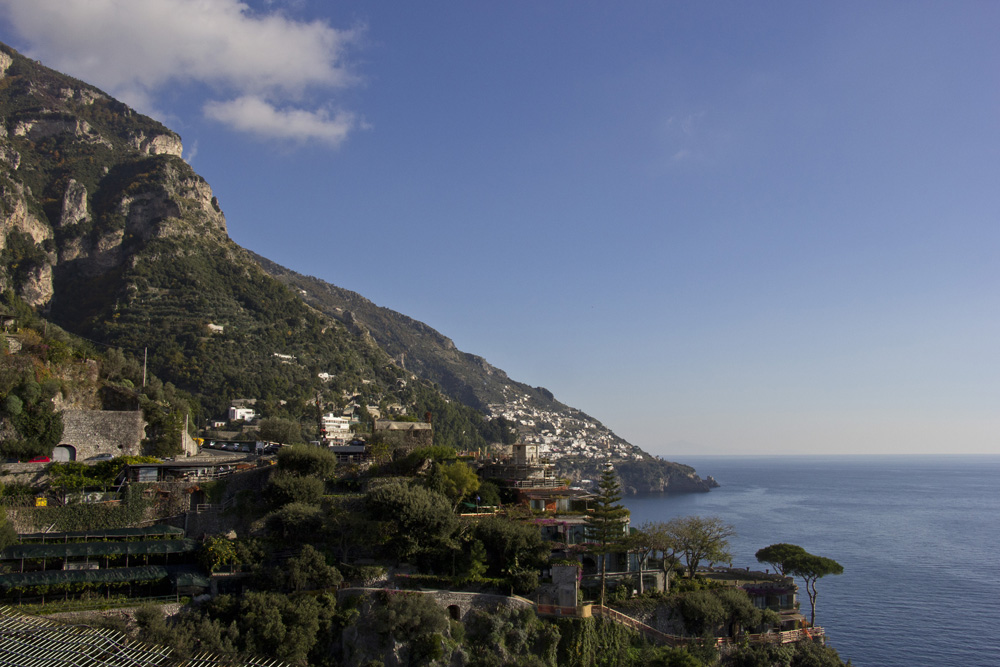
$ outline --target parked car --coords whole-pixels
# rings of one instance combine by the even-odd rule
[[[29,459],[29,462],[51,462],[50,456],[40,455]]]

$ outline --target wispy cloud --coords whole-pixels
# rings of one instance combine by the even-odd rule
[[[337,29],[323,21],[299,21],[278,11],[256,12],[242,0],[11,0],[0,0],[8,20],[29,44],[28,53],[48,65],[98,85],[142,111],[153,113],[164,91],[180,84],[198,84],[190,90],[212,90],[210,98],[201,102],[207,116],[238,130],[281,139],[319,140],[334,146],[359,125],[351,113],[328,114],[334,92],[359,82],[346,59],[346,50],[357,42],[363,28]]]
[[[695,160],[702,160],[705,156],[705,145],[707,140],[705,127],[706,112],[700,111],[670,116],[663,121],[660,131],[660,137],[674,162],[685,162]]]
[[[196,139],[190,146],[186,148],[186,155],[185,159],[189,164],[193,164],[194,160],[198,153],[198,143]]]
[[[326,110],[309,111],[295,108],[279,109],[266,100],[255,96],[245,96],[225,102],[210,101],[204,106],[206,116],[229,125],[239,130],[264,137],[283,138],[301,142],[315,139],[336,147],[357,124],[352,113],[341,112],[330,115]]]

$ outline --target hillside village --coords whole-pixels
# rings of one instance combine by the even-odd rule
[[[535,407],[528,396],[512,387],[504,403],[489,405],[490,413],[494,416],[501,416],[523,427],[527,433],[524,437],[525,441],[538,445],[541,451],[554,461],[565,456],[575,456],[603,460],[610,457],[625,459],[643,460],[647,455],[616,435],[606,427],[578,411],[546,410]]]
[[[599,482],[583,489],[558,476],[542,445],[523,440],[464,455],[433,443],[433,419],[399,421],[376,415],[369,425],[356,418],[370,408],[353,405],[320,416],[320,438],[310,444],[254,440],[266,426],[254,410],[255,400],[234,401],[223,419],[210,420],[194,439],[185,432],[172,458],[153,457],[142,411],[63,410],[57,445],[28,462],[8,457],[0,478],[6,518],[0,561],[0,623],[21,628],[37,612],[54,618],[86,616],[88,626],[124,616],[140,628],[169,612],[175,625],[187,618],[222,619],[212,600],[254,600],[254,590],[292,597],[306,593],[330,596],[331,614],[348,600],[365,600],[362,614],[379,614],[382,593],[406,589],[432,605],[423,611],[465,625],[494,614],[529,614],[541,624],[558,622],[559,636],[574,637],[567,623],[598,623],[626,631],[647,651],[727,659],[739,654],[738,644],[765,647],[821,645],[824,631],[800,613],[796,584],[789,576],[715,564],[730,560],[724,525],[709,549],[693,557],[684,544],[683,521],[631,527],[613,467],[607,464]],[[221,653],[202,664],[221,664],[235,656],[248,666],[265,657],[290,663],[362,665],[369,658],[386,659],[386,649],[360,638],[361,627],[341,619],[340,629],[322,641],[314,634],[305,650],[268,652],[255,643],[213,647]],[[405,664],[478,664],[460,642],[433,662],[414,661],[416,644],[400,635],[390,653]],[[4,368],[18,367],[39,349],[34,328],[5,335]],[[681,604],[693,596],[722,594],[730,616],[715,617]],[[457,528],[471,532],[452,547],[438,541]],[[553,665],[570,648],[559,643],[550,647]],[[157,649],[142,643],[130,649],[129,659]],[[280,583],[288,570],[302,571],[295,583]],[[395,526],[379,538],[375,525]],[[452,565],[442,567],[441,555],[451,552]],[[45,625],[57,637],[71,631]],[[67,637],[50,645],[56,654]]]

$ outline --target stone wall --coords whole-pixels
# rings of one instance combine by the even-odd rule
[[[65,623],[84,623],[89,619],[121,619],[129,628],[134,630],[136,626],[135,615],[139,607],[120,607],[111,609],[64,612],[46,615],[42,617]],[[157,604],[163,612],[164,618],[168,619],[178,616],[186,605],[176,601],[176,603]]]
[[[447,610],[452,619],[464,621],[471,610],[476,609],[487,611],[494,611],[501,607],[512,608],[534,608],[534,604],[527,599],[494,594],[433,590],[435,591],[415,591],[409,590],[403,591],[391,589],[354,587],[337,590],[338,600],[345,596],[354,595],[369,595],[382,591],[387,591],[398,594],[416,594],[432,596],[436,603]]]
[[[375,420],[374,425],[373,442],[386,444],[395,455],[405,455],[415,449],[433,446],[433,430],[431,424],[420,422],[397,422],[389,420]]]
[[[82,461],[98,454],[108,453],[114,456],[137,455],[141,454],[141,442],[145,435],[146,424],[141,411],[64,410],[62,414],[64,427],[59,446],[71,446],[75,452],[75,460]]]

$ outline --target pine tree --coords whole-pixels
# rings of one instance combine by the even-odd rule
[[[605,603],[607,555],[620,549],[626,537],[625,528],[630,514],[629,510],[621,505],[622,491],[617,475],[611,464],[607,462],[598,485],[598,492],[585,520],[588,539],[592,544],[591,550],[601,556],[601,606]]]

